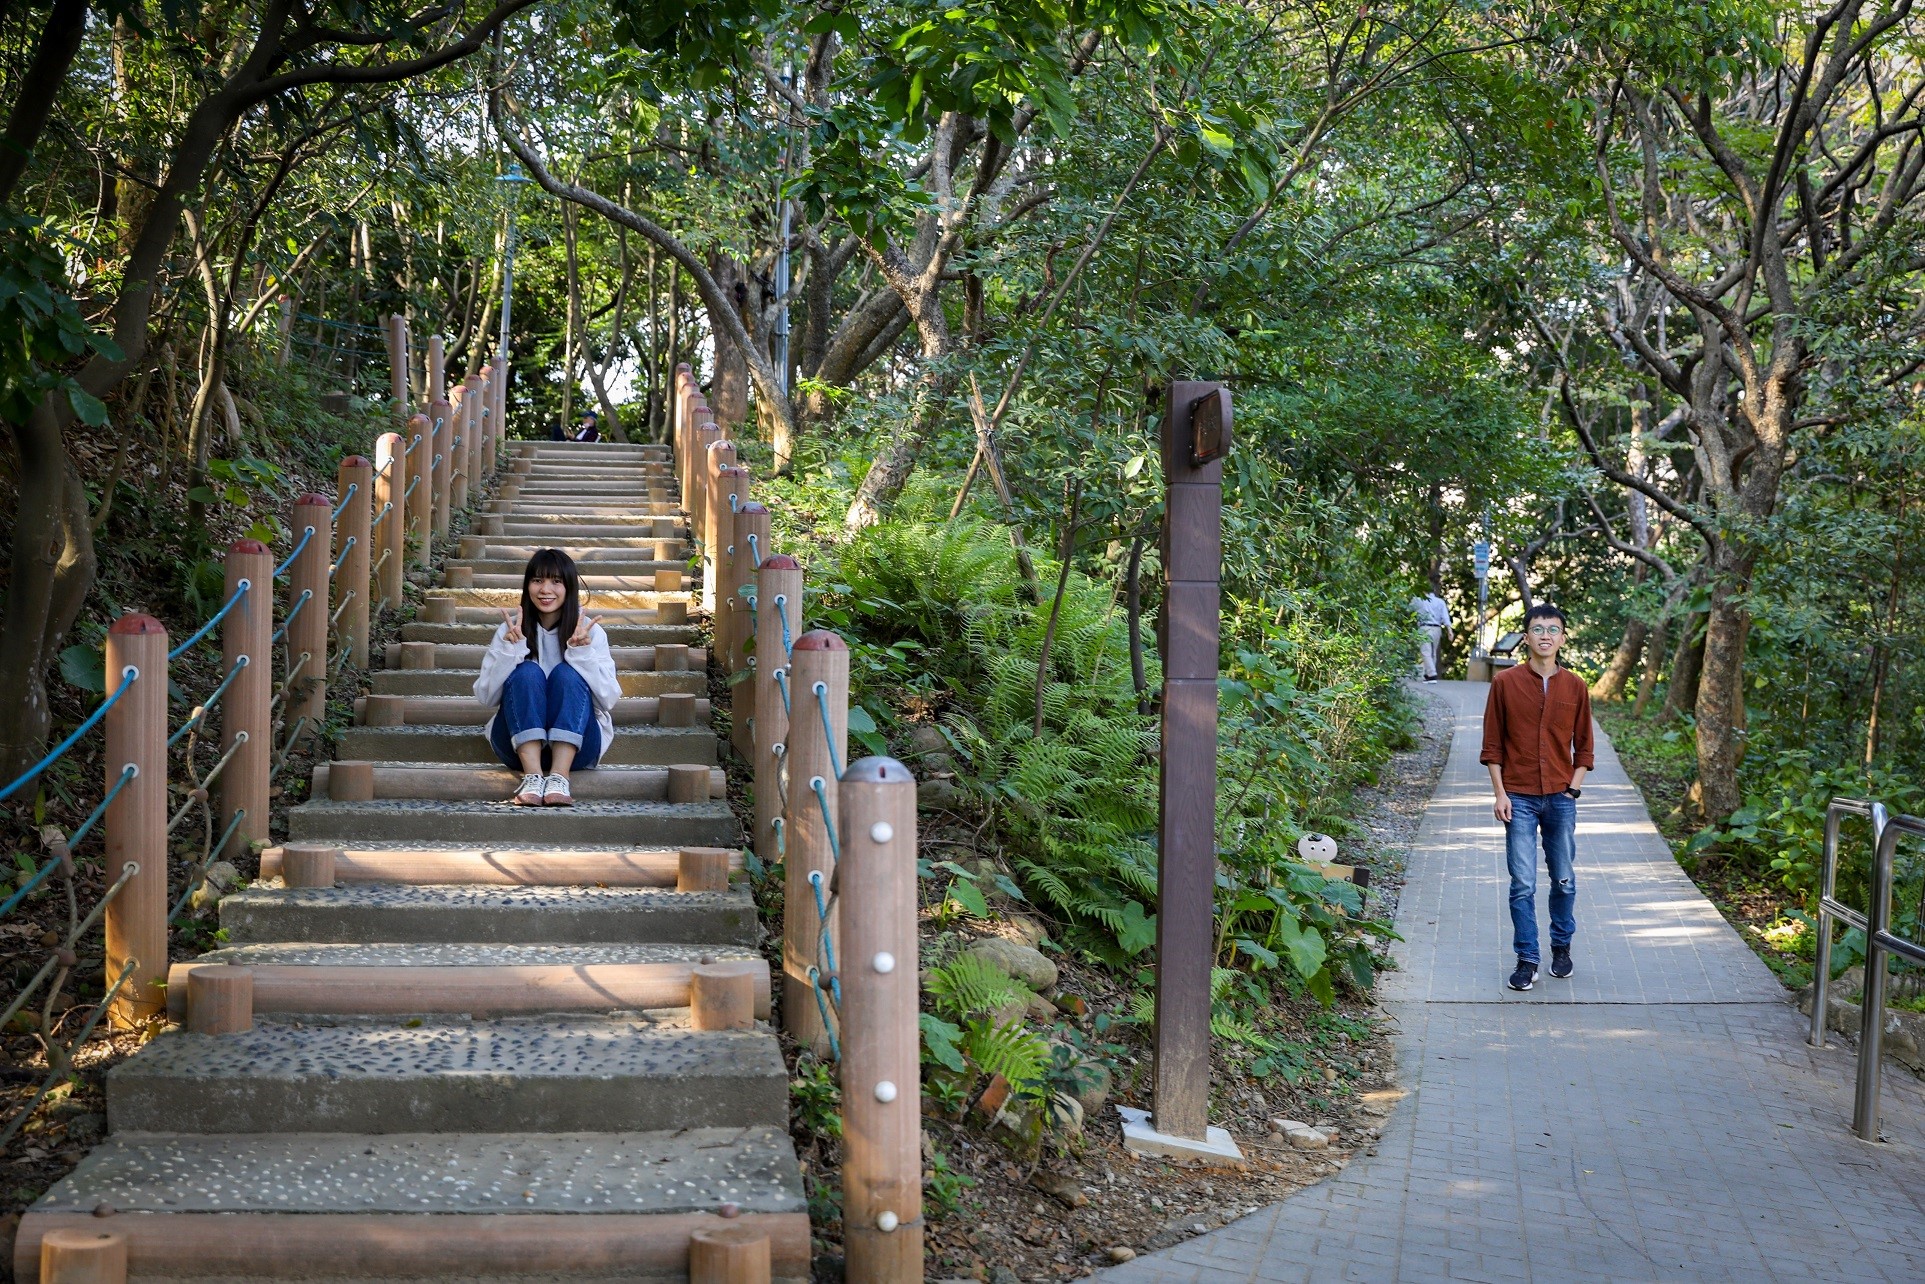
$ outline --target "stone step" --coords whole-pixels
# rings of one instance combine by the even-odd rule
[[[499,764],[492,747],[476,725],[452,725],[384,727],[355,726],[341,730],[338,741],[339,757],[350,760],[431,763]],[[719,759],[717,738],[705,721],[691,727],[663,727],[653,724],[618,726],[612,743],[605,747],[600,765],[610,767],[696,763],[713,764]]]
[[[423,670],[382,670],[370,674],[372,693],[411,696],[466,696],[471,694],[479,670],[479,654],[473,667]],[[706,694],[707,678],[703,672],[687,670],[660,672],[633,666],[622,667],[618,658],[617,675],[623,694],[630,697],[653,697],[665,693]]]
[[[524,498],[534,494],[624,499],[640,496],[651,490],[665,493],[672,483],[667,474],[638,473],[627,477],[611,478],[604,474],[584,476],[539,472],[533,472],[514,478],[514,488]]]
[[[585,606],[592,614],[595,604],[609,603],[652,609],[661,597],[687,593],[685,588],[663,592],[657,589],[657,571],[673,571],[679,573],[685,585],[690,576],[687,562],[665,561],[640,564],[645,569],[622,571],[599,568],[581,573],[578,580],[585,595]],[[519,601],[524,569],[473,572],[473,589],[490,591],[490,602],[496,601],[495,592],[505,592],[510,606]]]
[[[330,800],[305,803],[288,811],[289,841],[326,841],[338,846],[341,840],[441,841],[450,845],[545,843],[730,847],[738,843],[741,830],[727,802],[675,804],[656,802],[587,802],[568,807],[522,807],[507,803],[388,800],[340,802]]]
[[[582,535],[617,535],[633,528],[643,528],[658,538],[669,538],[675,535],[676,518],[668,515],[655,515],[626,510],[616,510],[595,520],[588,520],[581,514],[560,514],[511,510],[501,514],[504,534],[556,532],[577,528]],[[658,533],[654,530],[658,522],[667,528]]]
[[[618,529],[611,533],[580,536],[570,540],[567,551],[580,563],[603,557],[626,558],[637,556],[639,550],[650,550],[662,545],[671,546],[670,561],[687,557],[688,542],[681,534],[657,537],[651,533],[620,533]],[[482,535],[490,554],[523,564],[537,549],[553,546],[549,541],[535,542],[526,536]]]
[[[678,883],[680,848],[594,847],[531,844],[515,848],[493,847],[454,848],[404,843],[365,842],[342,847],[335,861],[336,884],[377,883],[436,885],[477,884],[509,886],[626,886],[673,887]],[[261,878],[278,880],[282,875],[283,847],[267,847],[261,855]],[[740,871],[745,863],[740,850],[730,850],[731,871]]]
[[[643,577],[633,586],[648,589],[654,588],[656,572],[667,570],[689,573],[689,560],[685,557],[656,557],[648,554],[648,550],[636,550],[645,555],[637,557],[584,559],[574,558],[581,572],[584,586],[603,587],[628,587],[621,584],[603,585],[601,577]],[[493,586],[504,579],[509,587],[519,588],[530,554],[516,558],[449,559],[449,567],[463,567],[472,572],[476,586]]]
[[[468,696],[403,696],[403,715],[408,725],[451,725],[481,727],[496,713],[496,706],[485,705]],[[658,724],[660,696],[624,696],[617,699],[611,717],[616,726]],[[706,725],[711,713],[707,697],[698,697],[695,703],[695,717],[698,724]],[[354,711],[357,722],[364,717],[365,701],[364,697],[354,701]]]
[[[528,1277],[581,1284],[686,1279],[689,1236],[703,1227],[749,1227],[770,1235],[774,1278],[799,1284],[810,1275],[809,1219],[797,1162],[784,1128],[760,1126],[638,1133],[318,1135],[311,1133],[220,1136],[137,1134],[110,1138],[22,1216],[14,1244],[15,1279],[38,1284],[40,1241],[53,1229],[111,1230],[127,1237],[130,1276],[135,1280],[420,1279],[491,1281]]]
[[[746,890],[686,893],[659,887],[432,885],[358,883],[328,888],[296,888],[258,884],[226,895],[219,904],[220,923],[234,943],[300,942],[432,944],[438,942],[570,944],[664,943],[753,945],[761,936],[753,902]]]
[[[567,550],[580,546],[592,546],[601,540],[629,535],[639,535],[657,539],[676,538],[685,528],[681,518],[638,518],[632,522],[583,521],[572,517],[558,518],[553,521],[507,517],[502,521],[503,535],[524,542],[535,542],[544,547],[560,547]]]
[[[509,452],[516,458],[531,458],[562,457],[575,458],[601,466],[631,456],[670,459],[673,452],[666,443],[621,442],[609,441],[589,442],[526,440],[516,440],[508,443]]]
[[[696,1032],[682,1010],[645,1017],[521,1017],[475,1022],[442,1018],[402,1025],[380,1020],[262,1018],[246,1033],[214,1036],[177,1029],[161,1035],[109,1073],[105,1092],[111,1132],[269,1133],[298,1131],[374,1134],[476,1132],[512,1126],[516,1132],[641,1132],[696,1127],[787,1126],[787,1075],[776,1039],[766,1030]]]
[[[499,611],[476,611],[473,621],[459,619],[453,624],[438,624],[420,621],[404,624],[401,629],[401,640],[486,646],[492,641],[495,629],[502,621]],[[699,641],[697,630],[690,624],[663,624],[655,622],[635,622],[618,619],[602,622],[612,647],[635,646],[652,646],[658,644],[693,644]]]
[[[248,967],[253,977],[253,1010],[257,1015],[426,1016],[433,1014],[486,1016],[653,1010],[688,1007],[690,970],[707,959],[749,972],[756,987],[755,1016],[769,1019],[768,962],[750,949],[734,945],[492,943],[273,943],[225,946],[192,961],[170,965],[167,987],[169,1015],[184,1020],[190,972],[198,967],[228,965]]]
[[[375,760],[371,766],[374,799],[416,799],[455,802],[505,802],[512,799],[523,774],[497,765],[475,765]],[[632,801],[640,802],[665,801],[668,796],[669,766],[614,766],[571,773],[571,793],[578,803]],[[723,768],[701,764],[674,764],[706,769],[708,797],[725,798],[728,783]],[[323,762],[313,771],[312,797],[332,797],[332,764]]]

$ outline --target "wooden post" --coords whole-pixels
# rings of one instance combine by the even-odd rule
[[[686,474],[688,467],[688,444],[692,423],[691,414],[695,385],[691,368],[685,363],[676,365],[674,373],[674,395],[672,421],[669,426],[673,466],[684,487],[679,493],[682,498],[681,508],[686,509]]]
[[[105,881],[111,885],[131,861],[140,867],[105,912],[105,985],[110,988],[131,961],[135,966],[108,1011],[112,1027],[130,1029],[165,1010],[165,995],[155,986],[166,977],[168,892],[167,839],[168,634],[157,618],[127,613],[111,626],[106,639],[105,672],[109,689],[116,688],[129,667],[139,674],[105,717],[105,787],[113,789],[129,763],[139,772],[122,786],[105,814]]]
[[[677,890],[683,892],[724,892],[729,888],[731,859],[736,853],[731,848],[685,848],[678,851]]]
[[[473,436],[473,381],[470,377],[451,390],[452,424],[447,449],[450,454],[450,474],[448,502],[450,512],[466,507],[468,483],[468,462]],[[439,527],[436,535],[445,537],[447,530]]]
[[[430,406],[434,403],[445,400],[447,395],[446,378],[445,341],[442,335],[437,334],[430,336],[428,343],[428,380],[427,399]]]
[[[770,1284],[772,1267],[771,1246],[766,1232],[746,1227],[705,1227],[691,1233],[688,1276],[689,1284]]]
[[[711,770],[706,764],[675,764],[667,766],[666,801],[673,804],[704,803],[709,801],[711,780],[710,775]],[[693,696],[684,696],[692,702]]]
[[[691,972],[690,986],[691,1028],[700,1031],[746,1030],[753,1028],[756,979],[750,972],[724,964],[696,966]]]
[[[419,414],[410,419],[407,430],[405,481],[402,486],[405,529],[408,537],[411,560],[418,567],[427,567],[431,558],[432,479],[429,465],[432,458],[431,439],[433,432],[432,421],[427,414]]]
[[[754,701],[757,712],[754,728],[753,779],[755,822],[750,844],[767,865],[784,859],[776,836],[776,820],[784,815],[781,800],[782,758],[791,723],[783,702],[776,675],[787,671],[789,659],[783,640],[782,614],[785,610],[791,631],[802,629],[804,620],[803,573],[795,558],[782,554],[765,555],[759,573],[755,616],[753,672]]]
[[[400,433],[385,433],[376,440],[374,462],[374,576],[380,611],[398,608],[403,600],[403,564],[406,557],[406,515],[404,502],[407,464],[404,436]]]
[[[219,744],[223,753],[245,736],[217,782],[221,802],[217,816],[217,833],[232,821],[237,811],[246,811],[224,852],[231,860],[246,852],[253,841],[267,839],[269,774],[272,755],[270,720],[272,679],[271,662],[273,557],[266,544],[244,538],[232,544],[225,560],[226,593],[230,598],[244,579],[250,588],[223,620],[223,675],[232,672],[244,656],[248,662],[235,675],[219,707],[221,731]],[[325,610],[325,598],[319,603],[310,602],[303,614],[317,606]]]
[[[690,480],[689,524],[692,538],[701,545],[702,564],[706,566],[709,537],[708,514],[709,472],[709,447],[723,439],[722,429],[707,417],[708,411],[703,407],[704,421],[697,424],[693,440],[692,461],[693,474]]]
[[[437,399],[430,408],[429,416],[433,425],[432,448],[428,455],[431,485],[431,532],[434,540],[445,540],[449,532],[449,496],[453,459],[451,442],[457,431],[455,407],[446,399]]]
[[[1177,381],[1170,385],[1163,436],[1163,466],[1168,491],[1162,550],[1167,579],[1160,783],[1161,801],[1153,1124],[1157,1132],[1176,1137],[1206,1140],[1210,1074],[1210,985],[1214,943],[1213,928],[1221,542],[1221,456],[1194,464],[1192,410],[1214,394],[1221,397],[1225,426],[1228,420],[1228,393],[1219,384]]]
[[[252,972],[249,968],[223,965],[194,968],[188,977],[188,1011],[185,1025],[190,1032],[213,1035],[243,1033],[253,1028]]]
[[[292,506],[291,528],[297,545],[304,537],[308,539],[290,564],[285,611],[290,617],[286,637],[289,668],[299,665],[299,678],[284,707],[284,721],[291,729],[302,717],[307,720],[301,736],[315,734],[324,722],[329,657],[330,566],[333,554],[332,501],[323,495],[310,493],[299,496]]]
[[[485,375],[471,374],[462,385],[469,391],[465,403],[467,426],[461,455],[464,489],[456,508],[466,508],[470,494],[478,494],[481,483],[480,462],[483,456],[483,441],[486,430],[485,406],[487,397]]]
[[[790,692],[792,703],[786,754],[787,762],[784,939],[784,1020],[797,1042],[825,1056],[831,1048],[809,979],[810,967],[821,969],[826,994],[827,959],[817,950],[825,932],[836,940],[837,909],[829,904],[826,922],[818,912],[818,890],[810,876],[820,877],[819,899],[826,906],[836,863],[829,834],[837,819],[838,764],[845,761],[849,663],[847,644],[834,632],[815,630],[795,639],[791,655]],[[829,730],[826,735],[821,705],[828,709]]]
[[[701,600],[702,609],[710,614],[717,630],[725,629],[718,607],[718,592],[723,575],[722,566],[726,556],[725,547],[733,529],[733,513],[729,504],[731,494],[739,501],[746,486],[732,483],[732,475],[738,471],[745,482],[747,473],[736,465],[736,448],[730,440],[719,439],[711,443],[706,453],[703,550]],[[717,631],[718,651],[723,634]]]
[[[406,418],[410,401],[408,372],[411,358],[407,317],[397,313],[389,317],[389,342],[391,357],[391,384],[394,409],[399,417]]]
[[[754,760],[754,722],[757,710],[755,682],[747,671],[748,646],[753,634],[753,608],[743,590],[756,583],[756,551],[768,552],[771,516],[765,506],[750,500],[738,507],[731,541],[726,601],[729,626],[726,652],[718,642],[717,651],[722,661],[724,680],[731,692],[732,744],[744,761]]]
[[[282,847],[282,876],[286,887],[329,888],[335,886],[337,862],[343,857],[342,849],[318,843],[288,843]]]
[[[846,1278],[853,1284],[899,1284],[923,1279],[918,983],[916,797],[914,776],[894,758],[870,757],[851,764],[842,776],[838,798],[842,859],[837,878],[841,935],[835,941],[840,981],[841,1056],[840,1067],[844,1124],[843,1195]]]
[[[39,1284],[126,1284],[128,1267],[125,1236],[116,1231],[78,1227],[60,1227],[46,1232],[40,1243]]]
[[[485,482],[489,472],[489,463],[494,453],[495,445],[494,390],[493,385],[494,367],[492,363],[483,366],[479,379],[479,391],[478,414],[480,421],[472,467],[473,487],[478,491]]]
[[[338,526],[340,550],[333,584],[337,639],[355,667],[365,669],[368,664],[368,641],[371,589],[370,585],[373,482],[373,465],[365,456],[351,455],[343,459],[337,473],[338,494],[345,500]]]

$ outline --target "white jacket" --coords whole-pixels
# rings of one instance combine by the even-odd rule
[[[598,623],[592,629],[588,645],[568,649],[567,662],[587,683],[595,708],[604,757],[612,745],[614,728],[611,713],[622,692],[605,631]],[[508,623],[499,624],[485,655],[472,693],[481,704],[499,709],[505,682],[517,666],[527,658],[526,641],[506,642]],[[554,629],[538,626],[538,661],[545,676],[563,661],[563,641]],[[484,736],[492,736],[493,716],[483,730]]]

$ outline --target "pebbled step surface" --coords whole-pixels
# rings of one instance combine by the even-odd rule
[[[740,826],[727,803],[579,802],[571,807],[519,807],[512,803],[448,802],[397,799],[366,802],[309,802],[289,811],[288,836],[293,841],[346,839],[435,840],[457,844],[537,842],[729,847],[740,841]]]
[[[225,946],[198,957],[194,962],[215,964],[355,967],[588,966],[676,962],[695,963],[710,958],[719,961],[759,958],[754,951],[740,947],[712,947],[678,944],[498,944],[476,943],[305,943],[279,942]]]
[[[662,1013],[663,1020],[585,1017],[506,1018],[489,1021],[430,1020],[399,1026],[386,1022],[261,1019],[245,1034],[213,1036],[178,1031],[162,1035],[108,1074],[110,1130],[256,1133],[298,1130],[370,1133],[479,1132],[498,1125],[508,1110],[524,1131],[629,1132],[732,1125],[787,1125],[787,1073],[774,1036],[766,1031],[696,1032],[687,1027],[685,1013]]]
[[[352,760],[487,764],[500,765],[488,741],[475,726],[439,724],[422,726],[344,728],[340,735],[340,757]],[[609,766],[651,766],[698,763],[713,766],[718,760],[718,740],[708,724],[682,728],[645,724],[618,727],[600,762]]]

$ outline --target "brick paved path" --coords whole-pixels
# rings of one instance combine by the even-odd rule
[[[1849,1049],[1812,1050],[1802,1041],[1806,1025],[1771,974],[1680,872],[1604,737],[1579,810],[1577,977],[1516,995],[1502,985],[1511,964],[1501,833],[1491,815],[1487,772],[1476,763],[1484,686],[1438,684],[1458,715],[1449,761],[1419,830],[1398,917],[1400,970],[1385,979],[1386,1001],[1399,1026],[1400,1083],[1410,1092],[1391,1117],[1377,1156],[1359,1156],[1337,1177],[1204,1236],[1104,1274],[1116,1284],[1206,1281],[1659,1280],[1925,1280],[1925,1095],[1904,1071],[1887,1065],[1883,1146],[1866,1146],[1849,1133],[1853,1063]]]

